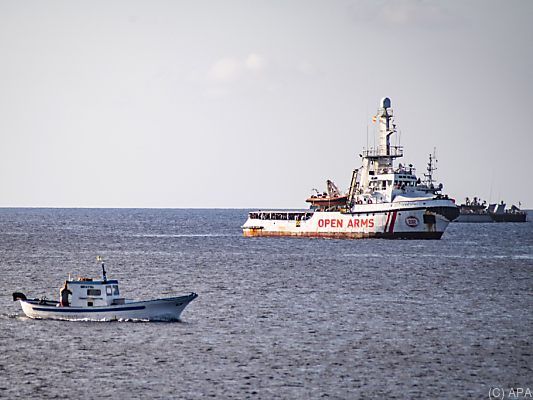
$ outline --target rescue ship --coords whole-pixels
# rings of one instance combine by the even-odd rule
[[[390,99],[385,97],[381,101],[375,120],[379,123],[379,145],[375,148],[365,149],[360,156],[362,160],[362,166],[353,171],[349,190],[342,194],[332,182],[328,181],[327,192],[314,194],[306,200],[311,204],[310,209],[301,211],[293,210],[252,211],[242,227],[244,236],[250,237],[281,236],[339,238],[436,239],[440,239],[449,223],[460,215],[454,200],[441,193],[443,185],[434,185],[433,172],[435,170],[434,159],[431,154],[424,181],[416,177],[412,164],[394,166],[396,159],[403,157],[403,146],[391,146],[391,135],[397,133]]]

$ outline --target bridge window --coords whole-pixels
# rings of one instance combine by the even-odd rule
[[[87,289],[87,295],[90,296],[100,296],[101,294],[101,290],[99,289]]]

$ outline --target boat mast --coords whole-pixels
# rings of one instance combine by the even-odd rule
[[[97,262],[101,262],[102,272],[103,278],[103,282],[107,282],[105,266],[103,258],[101,256],[97,256]]]

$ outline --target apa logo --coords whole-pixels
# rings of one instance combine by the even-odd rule
[[[415,227],[419,225],[419,221],[417,217],[413,216],[407,216],[405,220],[406,224],[410,227]]]

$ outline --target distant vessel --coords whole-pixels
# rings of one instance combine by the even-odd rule
[[[40,319],[83,320],[94,320],[103,321],[136,319],[134,320],[165,321],[178,320],[185,307],[198,296],[195,292],[182,296],[140,301],[127,300],[121,297],[117,280],[107,280],[103,261],[102,268],[103,276],[102,280],[95,280],[88,278],[80,278],[76,280],[67,280],[61,292],[62,296],[66,293],[66,298],[62,302],[44,299],[27,299],[23,293],[17,292],[13,293],[13,301],[19,300],[23,311],[29,318]]]
[[[488,209],[488,213],[495,222],[526,222],[527,218],[527,212],[520,210],[520,208],[514,205],[509,209],[505,209],[506,205],[502,200],[500,204],[491,204]]]
[[[459,206],[460,211],[460,215],[454,222],[481,223],[489,223],[493,222],[493,220],[487,209],[486,202],[481,200],[476,197],[471,200],[467,197],[464,203]]]
[[[467,196],[465,202],[459,206],[460,210],[460,215],[454,222],[490,223],[495,222],[526,222],[527,218],[527,212],[514,205],[509,209],[505,209],[506,205],[503,201],[499,204],[490,204],[487,208],[486,201],[482,201],[475,196],[471,202]]]
[[[436,239],[440,239],[449,223],[459,215],[459,210],[454,201],[441,193],[442,184],[435,186],[433,176],[435,161],[431,154],[424,182],[416,177],[415,170],[411,164],[394,166],[394,160],[403,156],[403,146],[391,146],[390,136],[396,132],[390,98],[382,98],[377,115],[373,118],[379,122],[379,147],[364,150],[360,156],[362,160],[362,167],[353,171],[350,187],[347,193],[341,193],[331,180],[327,182],[327,192],[317,192],[306,200],[311,206],[310,210],[290,210],[252,211],[242,227],[244,236],[281,236],[345,238]]]

